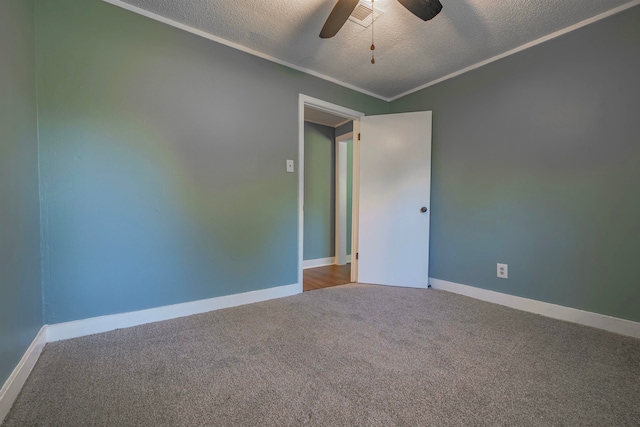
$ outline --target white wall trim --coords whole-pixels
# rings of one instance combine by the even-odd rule
[[[336,137],[336,143],[346,142],[354,140],[353,139],[353,131],[351,131],[344,134],[340,135]],[[347,120],[347,122],[351,121],[353,120]]]
[[[43,326],[3,386],[0,390],[0,425],[7,415],[36,363],[46,343],[85,336],[109,331],[124,328],[181,317],[232,307],[295,295],[301,292],[301,285],[297,284],[282,286],[196,301],[154,308],[145,310],[97,317],[57,324]]]
[[[334,115],[343,117],[349,120],[356,120],[364,116],[364,113],[344,107],[316,98],[303,94],[299,94],[299,100],[302,104],[302,106],[306,105],[311,108],[329,113]],[[302,116],[304,119],[304,107],[302,112]]]
[[[447,75],[414,88],[388,99],[388,103],[426,88],[437,84],[504,58],[543,43],[591,24],[621,12],[635,6],[640,5],[640,0],[634,0],[630,2],[582,21],[537,39],[495,56],[479,62]]]
[[[208,33],[190,26],[162,16],[124,2],[120,0],[102,0],[102,1],[143,16],[168,25],[232,48],[266,60],[300,71],[313,76],[378,99],[389,102],[390,99],[358,87],[323,74],[279,59],[239,44]]]
[[[303,263],[303,269],[306,269],[332,265],[336,263],[336,258],[334,257],[328,257],[326,258],[321,258],[308,260],[304,260]]]
[[[1,424],[11,408],[39,357],[46,343],[46,326],[43,326],[38,333],[26,351],[18,364],[0,390],[0,424]]]
[[[635,0],[574,24],[550,34],[480,62],[474,64],[435,80],[429,82],[392,97],[385,97],[318,72],[296,65],[222,38],[190,26],[127,3],[121,0],[102,0],[102,1],[173,27],[249,54],[302,72],[338,85],[387,102],[391,102],[434,85],[453,78],[529,48],[540,44],[616,14],[624,11],[640,4],[640,0]]]
[[[460,75],[519,52],[606,18],[640,4],[640,0],[634,0],[610,10],[567,27],[520,46],[437,79],[424,84],[392,97],[385,97],[304,67],[293,64],[255,50],[242,45],[208,33],[127,3],[121,0],[101,0],[105,2],[137,14],[171,26],[218,43],[249,54],[299,71],[361,93],[387,102],[391,102],[403,97]]]
[[[0,424],[4,420],[19,393],[36,363],[46,343],[83,336],[165,320],[263,301],[290,296],[300,293],[301,286],[297,283],[289,285],[173,305],[126,313],[98,317],[63,323],[43,326],[0,391]],[[451,282],[430,277],[429,282],[432,288],[446,291],[536,314],[593,327],[628,336],[640,338],[640,323],[605,315],[506,294]]]
[[[46,330],[47,342],[51,342],[79,337],[155,322],[227,308],[295,295],[300,292],[299,284],[288,285],[207,299],[131,312],[97,317],[51,325],[47,326]]]
[[[605,315],[549,303],[469,286],[438,279],[430,278],[429,282],[434,289],[442,290],[509,307],[516,309],[570,322],[605,330],[623,335],[640,338],[640,323]]]

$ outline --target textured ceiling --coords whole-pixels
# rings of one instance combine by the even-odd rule
[[[376,64],[370,64],[371,31],[349,21],[333,39],[319,39],[318,34],[337,0],[123,0],[128,4],[294,65],[387,99],[392,98],[557,31],[625,4],[629,4],[629,0],[441,0],[444,10],[431,21],[424,22],[414,16],[395,0],[375,0],[375,6],[384,12],[375,22]],[[105,0],[118,5],[121,0]]]

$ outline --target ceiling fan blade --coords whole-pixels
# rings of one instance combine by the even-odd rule
[[[339,30],[340,30],[351,14],[357,5],[359,0],[338,0],[337,4],[334,7],[323,27],[320,34],[320,38],[330,38],[336,35]]]
[[[425,21],[429,20],[435,17],[442,9],[442,5],[439,0],[398,0],[402,5],[415,15]]]

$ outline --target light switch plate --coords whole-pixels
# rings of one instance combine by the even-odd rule
[[[286,160],[286,171],[289,173],[293,173],[294,171],[294,160]]]

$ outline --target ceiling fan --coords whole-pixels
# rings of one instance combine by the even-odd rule
[[[345,23],[358,4],[360,0],[338,0],[323,27],[320,34],[320,38],[330,38],[336,35]],[[441,11],[442,5],[439,0],[398,0],[402,5],[415,15],[425,21],[432,19]]]

